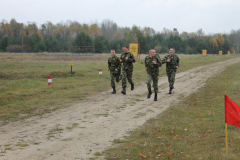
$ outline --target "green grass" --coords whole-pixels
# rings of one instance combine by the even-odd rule
[[[30,145],[22,143],[21,143],[19,143],[17,144],[15,145],[21,147],[26,147]]]
[[[240,129],[234,126],[228,125],[229,145],[229,154],[225,155],[225,131],[224,102],[224,95],[227,95],[240,106],[240,71],[239,73],[240,64],[236,64],[229,67],[220,74],[207,80],[206,85],[197,92],[185,98],[178,104],[166,110],[155,118],[149,120],[142,126],[130,132],[131,135],[120,141],[122,143],[113,143],[113,147],[106,150],[102,154],[107,157],[106,159],[113,159],[113,155],[121,160],[129,159],[133,160],[136,159],[140,159],[140,152],[149,159],[198,159],[210,159],[214,160],[229,159],[239,159],[240,155],[239,151],[240,149]]]
[[[95,156],[101,156],[103,155],[99,152],[95,152],[94,155]]]
[[[75,62],[73,68],[74,75],[70,73],[70,67],[67,63],[71,60],[64,62],[67,57],[60,57],[56,58],[51,61],[51,57],[47,56],[37,57],[33,60],[28,58],[27,56],[23,57],[12,55],[10,57],[2,57],[0,56],[0,126],[8,123],[9,122],[27,118],[31,116],[39,116],[57,109],[69,106],[73,103],[76,103],[89,97],[89,95],[95,94],[110,89],[110,79],[109,72],[106,71],[107,63],[94,59],[95,63],[90,59],[95,57],[90,57],[84,62]],[[180,67],[178,72],[180,72],[191,69],[195,67],[236,57],[238,55],[210,56],[207,59],[203,58],[200,56],[184,56],[180,60]],[[134,68],[133,79],[136,85],[139,82],[144,82],[146,78],[146,73],[144,70],[144,64],[143,60],[137,64],[134,64]],[[47,75],[52,75],[53,85],[48,86],[47,79]],[[160,76],[165,76],[165,64],[160,70]],[[99,68],[103,69],[103,75],[99,75],[98,72]],[[117,89],[121,89],[121,83],[117,83]],[[19,62],[17,58],[22,59]],[[27,61],[23,61],[25,57]],[[33,58],[36,55],[32,54]],[[50,61],[47,61],[49,57]]]
[[[78,126],[80,124],[76,123],[73,123],[71,127],[68,127],[66,128],[70,130]]]

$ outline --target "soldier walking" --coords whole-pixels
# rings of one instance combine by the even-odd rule
[[[123,63],[122,72],[122,85],[123,91],[121,93],[125,95],[126,95],[127,79],[128,81],[131,85],[131,90],[135,89],[134,88],[134,84],[132,80],[133,67],[133,63],[135,63],[135,59],[134,55],[130,52],[129,53],[128,48],[129,47],[125,46],[123,48],[124,53],[122,53],[120,58],[120,62]]]
[[[108,62],[108,66],[107,70],[109,71],[110,69],[111,85],[113,89],[113,90],[112,94],[116,94],[115,82],[115,78],[117,83],[121,80],[119,77],[121,73],[121,65],[120,60],[115,54],[115,50],[112,49],[111,52],[111,57],[109,57]]]
[[[145,57],[145,69],[147,72],[147,77],[146,81],[148,90],[149,92],[147,96],[148,100],[150,98],[152,93],[151,88],[151,83],[153,80],[153,85],[155,94],[154,101],[157,101],[158,86],[159,72],[159,67],[161,67],[161,60],[160,56],[156,56],[156,51],[154,49],[150,49],[152,50],[149,50],[149,55]]]
[[[167,55],[163,58],[162,63],[162,64],[166,63],[166,72],[168,77],[169,87],[169,94],[172,94],[172,89],[174,89],[175,75],[177,70],[179,66],[179,59],[177,55],[173,53],[175,52],[174,51],[172,47],[169,51],[169,55]]]

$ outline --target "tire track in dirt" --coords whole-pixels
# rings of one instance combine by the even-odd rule
[[[136,87],[134,91],[131,92],[128,85],[126,97],[122,95],[118,89],[116,95],[111,95],[110,90],[91,97],[84,101],[67,108],[58,110],[40,117],[35,117],[9,124],[0,128],[0,159],[7,160],[17,159],[22,160],[31,159],[35,159],[39,160],[44,159],[87,159],[93,156],[94,152],[100,152],[111,146],[112,141],[127,135],[127,132],[145,123],[147,119],[154,117],[175,103],[178,103],[180,98],[185,97],[196,91],[204,85],[207,79],[223,71],[228,66],[236,63],[240,63],[240,58],[237,58],[228,60],[194,68],[187,71],[176,74],[176,79],[175,88],[172,95],[168,95],[168,85],[166,76],[159,78],[159,89],[161,93],[158,94],[158,102],[153,102],[153,94],[150,99],[146,99],[147,93],[146,83],[143,83]],[[8,146],[11,150],[5,150]]]

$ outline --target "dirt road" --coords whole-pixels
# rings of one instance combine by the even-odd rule
[[[131,130],[145,123],[147,119],[154,117],[173,104],[178,102],[180,97],[185,97],[196,91],[204,85],[206,80],[216,74],[221,72],[228,66],[236,63],[240,63],[240,58],[236,58],[195,68],[185,72],[177,73],[176,78],[175,88],[172,95],[168,95],[168,85],[166,76],[159,79],[159,90],[162,92],[158,94],[158,102],[153,102],[153,95],[150,100],[146,98],[147,94],[146,84],[144,83],[137,85],[134,91],[130,91],[130,86],[128,86],[126,96],[122,95],[118,89],[116,95],[111,95],[110,90],[88,98],[88,100],[67,108],[58,110],[52,113],[46,114],[41,117],[39,116],[16,122],[0,127],[0,160],[23,160],[32,159],[43,160],[47,159],[60,160],[67,159],[71,160],[76,159],[87,159],[93,156],[94,152],[102,152],[105,148],[110,147],[113,140],[127,135],[127,131]]]

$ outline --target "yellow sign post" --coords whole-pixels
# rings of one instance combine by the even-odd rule
[[[207,50],[202,50],[202,57],[207,57]]]
[[[222,51],[219,51],[219,55],[222,55]]]
[[[136,59],[140,60],[140,48],[138,43],[129,43],[129,52],[131,52],[134,56]]]
[[[234,49],[234,54],[236,54],[236,51]]]
[[[230,51],[226,52],[229,54],[227,55],[230,55]]]
[[[71,75],[72,73],[72,67],[74,64],[74,62],[69,62],[69,66],[71,66]]]

